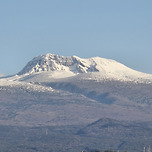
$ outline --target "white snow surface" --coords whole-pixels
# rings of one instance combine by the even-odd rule
[[[28,82],[18,81],[19,77],[17,76],[11,76],[13,77],[4,78],[0,79],[0,89],[1,91],[1,87],[8,86],[11,88],[12,87],[16,87],[31,91],[32,89],[32,91],[45,92],[51,92],[55,90],[50,87],[40,85],[32,83],[33,82]]]
[[[21,75],[27,73],[31,73],[47,71],[61,71],[72,72],[74,74],[82,73],[93,72],[98,71],[94,62],[92,59],[82,59],[78,57],[74,56],[70,57],[66,57],[50,54],[45,54],[47,55],[43,55],[36,57],[28,63],[22,71],[17,74]]]
[[[127,81],[131,81],[137,83],[141,82],[148,83],[152,83],[152,75],[136,71],[114,60],[97,57],[87,58],[89,59],[83,59],[76,56],[68,57],[50,54],[45,54],[47,55],[43,55],[36,57],[27,64],[15,77],[9,78],[13,80],[14,80],[37,82],[52,81],[56,81],[66,79],[74,79],[71,81],[82,80],[93,80],[97,81],[110,80]]]

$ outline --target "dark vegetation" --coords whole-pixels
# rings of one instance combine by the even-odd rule
[[[0,151],[5,152],[64,152],[82,152],[80,151],[89,152],[114,152],[118,150],[121,152],[129,151],[127,152],[138,152],[142,151],[144,147],[152,146],[152,128],[148,127],[147,129],[143,124],[138,123],[134,124],[129,122],[122,122],[114,120],[108,119],[102,119],[86,126],[68,126],[52,127],[48,126],[30,127],[4,126],[0,125]],[[107,149],[113,149],[111,150],[105,150]]]
[[[137,84],[129,82],[116,82],[114,81],[104,82],[84,81],[82,82],[59,82],[44,84],[58,90],[52,92],[50,91],[37,91],[32,88],[29,89],[24,86],[4,86],[0,88],[0,123],[1,121],[0,130],[0,152],[79,152],[83,151],[90,152],[113,152],[118,150],[122,152],[126,151],[131,152],[138,152],[143,151],[143,147],[152,146],[152,122],[143,122],[147,117],[147,120],[152,120],[151,116],[152,94],[151,92],[152,88],[152,84]],[[141,122],[118,121],[127,118],[132,119],[137,120],[141,119]],[[106,116],[112,119],[98,119]],[[112,120],[116,118],[119,120]]]
[[[152,96],[151,92],[152,88],[152,85],[147,83],[136,83],[130,82],[110,81],[106,81],[98,82],[91,80],[93,81],[89,81],[85,80],[87,81],[78,81],[74,82],[69,81],[65,82],[60,82],[44,83],[44,85],[51,86],[52,88],[67,91],[73,93],[83,94],[85,96],[91,99],[93,99],[100,103],[109,104],[114,104],[116,100],[118,104],[118,100],[121,104],[124,100],[126,103],[126,99],[134,103],[138,103],[142,104],[145,103],[151,105],[152,105]]]

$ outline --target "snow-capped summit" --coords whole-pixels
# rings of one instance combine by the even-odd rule
[[[116,61],[109,59],[102,58],[98,57],[94,57],[86,59],[83,59],[79,57],[75,56],[67,57],[51,54],[47,54],[45,55],[41,55],[37,57],[36,57],[27,64],[23,69],[23,70],[18,73],[18,75],[22,75],[27,74],[27,75],[34,74],[38,75],[43,73],[43,78],[44,76],[46,80],[48,77],[53,78],[61,78],[70,77],[76,75],[77,75],[78,79],[87,79],[100,80],[98,81],[105,79],[110,80],[133,81],[145,81],[145,80],[149,82],[149,80],[152,81],[152,75],[136,71]],[[48,73],[45,72],[50,72]]]
[[[119,71],[126,70],[127,67],[113,60],[101,58],[99,57],[95,57],[87,59],[83,59],[76,56],[68,57],[61,56],[52,54],[48,54],[44,55],[41,55],[32,59],[23,69],[23,70],[18,73],[20,75],[27,73],[31,73],[47,71],[70,71],[76,74],[80,73],[97,72],[105,72],[107,71],[109,72],[116,71],[114,72]]]
[[[23,70],[18,73],[20,75],[27,73],[32,73],[46,71],[70,71],[74,73],[82,73],[93,72],[98,71],[95,66],[97,66],[94,64],[89,62],[85,59],[82,59],[76,56],[69,57],[65,57],[57,55],[49,54],[45,54],[47,55],[42,55],[34,58],[34,59],[29,62],[28,63]]]

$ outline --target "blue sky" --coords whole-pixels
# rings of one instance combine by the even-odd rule
[[[134,69],[148,73],[152,73],[152,1],[150,0],[0,0],[0,73],[9,74],[14,74],[20,71],[27,63],[30,60],[34,57],[42,54],[51,53],[66,56],[76,55],[83,58],[97,56],[114,59]]]

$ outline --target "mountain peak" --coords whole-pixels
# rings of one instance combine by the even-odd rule
[[[41,55],[32,59],[18,74],[19,75],[21,75],[27,73],[31,73],[47,71],[70,71],[74,73],[85,73],[93,71],[93,72],[98,71],[95,67],[94,65],[94,67],[84,59],[82,59],[76,56],[68,57],[61,56],[52,54],[48,54],[44,55]]]
[[[62,78],[76,75],[84,73],[88,73],[88,74],[84,76],[84,75],[81,77],[88,79],[98,80],[99,81],[104,79],[109,80],[130,81],[147,81],[147,83],[151,82],[152,78],[152,75],[136,71],[114,60],[102,58],[100,57],[94,57],[86,59],[82,59],[82,58],[76,56],[66,57],[58,55],[51,54],[47,54],[45,55],[41,55],[32,59],[32,60],[28,62],[26,66],[18,73],[19,74],[17,75],[42,73],[43,72],[50,71],[54,76],[53,78]]]

